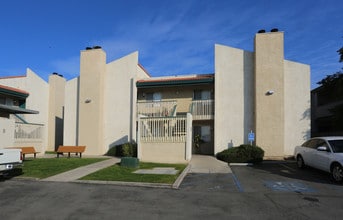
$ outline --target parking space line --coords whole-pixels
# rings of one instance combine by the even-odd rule
[[[294,169],[284,164],[280,164],[282,163],[278,164],[294,172],[297,170],[295,169]]]
[[[239,192],[244,192],[243,188],[237,177],[236,177],[234,173],[231,173],[235,184]]]

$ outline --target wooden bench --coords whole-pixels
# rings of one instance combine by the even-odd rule
[[[64,153],[68,153],[68,158],[70,158],[70,154],[73,153],[77,154],[76,155],[80,154],[80,159],[82,156],[82,154],[85,150],[86,146],[59,146],[56,152],[57,154],[57,158],[59,158],[59,155]]]
[[[34,158],[36,158],[36,154],[40,152],[37,152],[33,146],[28,146],[26,147],[11,147],[9,148],[16,149],[21,149],[21,153],[24,161],[25,159],[25,155],[28,154],[33,154],[34,156]]]

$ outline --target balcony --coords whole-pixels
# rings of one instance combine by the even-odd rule
[[[190,113],[192,114],[193,120],[210,120],[214,119],[214,100],[194,100],[190,106]]]
[[[175,116],[176,114],[176,103],[178,103],[175,100],[171,101],[150,101],[138,102],[137,105],[137,116],[142,115],[149,117],[162,117]]]

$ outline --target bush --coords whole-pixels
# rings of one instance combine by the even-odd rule
[[[116,147],[118,146],[114,146],[110,148],[105,155],[108,156],[116,156]]]
[[[230,163],[257,163],[263,161],[264,153],[264,152],[261,148],[257,146],[245,145],[241,145],[238,147],[234,147],[223,151],[216,154],[216,159],[224,161]]]
[[[121,145],[117,145],[109,149],[107,153],[105,154],[108,156],[127,157],[137,157],[137,144],[133,142],[131,143],[125,143]]]

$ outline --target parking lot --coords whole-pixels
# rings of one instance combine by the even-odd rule
[[[172,189],[123,186],[108,184],[89,184],[70,182],[50,182],[31,180],[10,179],[0,182],[0,205],[2,209],[0,219],[112,219],[117,218],[124,219],[341,219],[343,212],[343,185],[333,183],[328,174],[312,169],[297,170],[295,162],[279,163],[267,163],[251,166],[231,166],[231,173],[188,173],[178,190]]]
[[[193,174],[188,174],[181,185],[181,189],[195,189],[211,191],[242,192],[290,192],[310,194],[324,194],[343,195],[343,184],[336,184],[331,178],[329,174],[312,168],[298,169],[294,161],[270,162],[267,161],[260,164],[249,166],[239,166],[241,165],[230,166],[233,173],[227,174],[203,174],[199,173]]]

